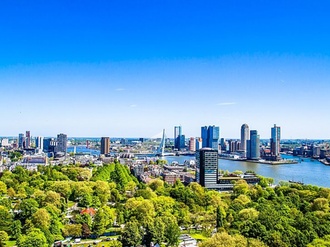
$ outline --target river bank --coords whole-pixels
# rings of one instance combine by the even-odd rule
[[[244,158],[236,158],[224,157],[220,156],[219,159],[223,159],[226,160],[242,162],[257,163],[263,164],[276,165],[293,164],[297,164],[298,162],[297,160],[293,159],[285,159],[277,161],[258,160],[248,160]]]
[[[282,155],[282,159],[291,159],[296,161],[298,163],[292,164],[285,164],[277,165],[265,164],[242,161],[239,162],[231,160],[225,159],[218,159],[218,165],[219,169],[232,172],[238,170],[245,172],[251,170],[260,175],[265,177],[269,177],[274,178],[275,185],[282,181],[300,181],[306,184],[316,185],[317,186],[330,188],[330,167],[323,164],[317,160],[308,158],[304,158],[302,161],[299,157],[288,155]],[[194,157],[188,156],[167,156],[169,157],[164,157],[170,165],[173,161],[183,164],[187,160],[195,159]]]

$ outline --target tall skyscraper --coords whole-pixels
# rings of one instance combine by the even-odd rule
[[[101,148],[100,153],[103,154],[109,154],[110,152],[110,138],[108,137],[102,137],[101,140]]]
[[[198,150],[202,148],[202,138],[198,137],[196,139],[196,146],[195,144],[196,150]]]
[[[250,138],[250,134],[249,127],[247,124],[243,124],[241,127],[241,143],[240,150],[245,152],[246,154],[247,148],[247,140],[251,139]]]
[[[194,137],[191,137],[189,140],[189,151],[194,152],[196,151],[196,141]]]
[[[185,146],[185,137],[182,133],[182,127],[180,126],[175,126],[174,129],[174,148],[178,150],[180,150],[184,148]]]
[[[229,147],[229,151],[230,153],[235,152],[239,150],[240,150],[240,145],[241,145],[240,141],[234,140],[230,140],[228,141]]]
[[[37,138],[36,136],[35,142],[37,150],[38,149],[43,150],[43,137],[39,136]]]
[[[201,133],[202,143],[202,147],[199,148],[209,147],[208,146],[208,128],[207,126],[203,126],[202,128],[201,126]]]
[[[203,148],[196,152],[196,182],[197,182],[204,187],[208,188],[213,187],[216,183],[217,185],[218,175],[218,151],[210,148]]]
[[[218,126],[214,126],[205,126],[201,127],[201,133],[203,149],[205,147],[208,147],[217,150],[219,149],[219,142],[220,130]]]
[[[281,130],[279,126],[276,126],[276,124],[273,125],[275,126],[271,128],[271,137],[270,141],[271,145],[271,151],[272,155],[277,156],[281,155],[280,154],[280,146]]]
[[[251,130],[250,133],[250,140],[247,140],[247,158],[249,159],[256,160],[260,159],[260,137],[258,134],[257,130]]]
[[[26,131],[26,142],[25,140],[26,144],[25,142],[25,148],[30,148],[31,146],[31,140],[30,131]]]
[[[180,126],[174,126],[174,147],[175,149],[179,149],[180,145],[180,137],[182,134],[182,127]]]
[[[53,138],[44,138],[43,141],[43,152],[47,153],[52,151],[51,148],[51,142],[54,141]]]
[[[25,146],[25,137],[23,133],[20,133],[18,139],[18,147],[20,148],[24,148]]]
[[[67,135],[62,133],[57,135],[57,145],[56,152],[63,152],[65,155],[67,152]]]

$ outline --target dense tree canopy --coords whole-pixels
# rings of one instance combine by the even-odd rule
[[[271,246],[328,246],[330,231],[330,213],[329,209],[330,189],[306,185],[284,183],[274,188],[269,187],[270,179],[263,178],[259,185],[249,185],[242,180],[235,183],[233,193],[210,191],[193,182],[186,186],[177,180],[173,186],[167,184],[160,178],[155,178],[148,184],[142,184],[131,174],[127,166],[115,163],[101,167],[55,166],[38,167],[38,171],[29,171],[17,166],[12,172],[6,170],[0,178],[0,231],[4,240],[7,236],[16,241],[18,246],[49,246],[53,241],[67,237],[87,237],[92,234],[101,235],[110,231],[115,226],[122,224],[121,241],[123,245],[135,246],[142,243],[148,245],[152,242],[162,243],[168,246],[177,246],[182,227],[188,232],[197,232],[207,238],[200,246]]]

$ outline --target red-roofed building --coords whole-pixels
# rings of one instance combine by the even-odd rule
[[[92,208],[87,208],[82,210],[81,210],[80,214],[82,215],[83,214],[88,214],[92,217],[94,217],[96,213],[96,210]]]

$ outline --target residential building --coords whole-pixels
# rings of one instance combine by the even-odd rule
[[[101,140],[101,148],[100,153],[104,155],[107,154],[111,153],[110,152],[110,138],[108,137],[102,137]]]
[[[26,148],[30,148],[31,146],[31,138],[30,131],[26,131],[25,147]]]
[[[61,152],[65,154],[67,153],[67,135],[62,133],[57,135],[57,145],[56,152]]]
[[[230,153],[237,152],[235,151],[240,151],[241,142],[237,140],[228,140],[229,150]]]
[[[5,138],[1,140],[1,147],[6,147],[10,146],[9,141],[7,138]]]
[[[194,137],[191,137],[189,140],[189,151],[194,152],[196,151],[196,142]]]
[[[43,137],[39,136],[37,138],[36,136],[35,145],[36,143],[36,148],[40,150],[43,150]]]

